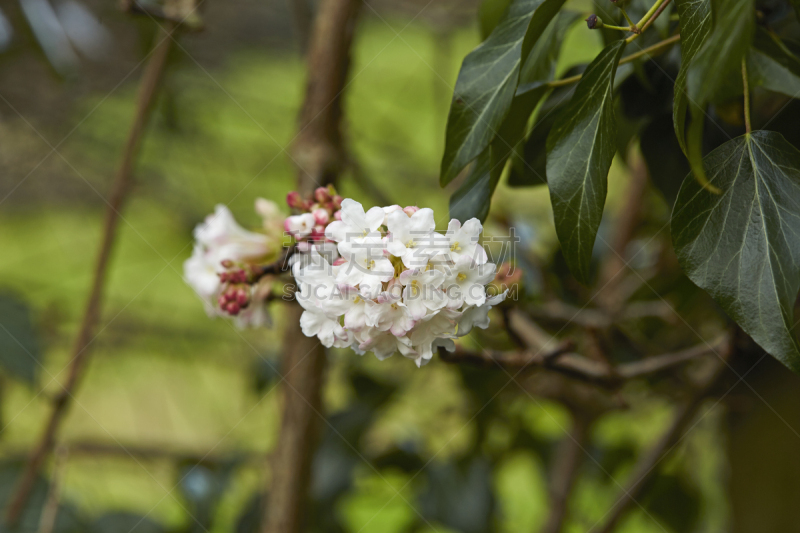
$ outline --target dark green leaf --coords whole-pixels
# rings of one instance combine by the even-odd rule
[[[707,192],[690,174],[684,181],[676,202],[672,219],[673,241],[681,266],[693,282],[708,292],[714,299],[760,346],[795,372],[800,372],[800,353],[792,331],[792,310],[800,285],[800,153],[776,132],[758,131],[729,141],[709,154],[703,161],[712,184],[723,190],[720,196]]]
[[[462,184],[453,194],[450,199],[450,217],[455,218],[463,223],[474,216],[483,222],[488,215],[492,196],[498,183],[499,173],[492,177],[492,158],[490,145],[477,158],[469,174]]]
[[[687,87],[689,98],[700,107],[709,102],[722,87],[734,72],[741,72],[741,63],[752,42],[755,25],[755,9],[753,0],[714,0],[712,5],[713,11],[713,29],[689,67],[687,78]]]
[[[31,384],[34,382],[41,355],[40,346],[37,333],[32,322],[28,306],[16,296],[7,294],[0,294],[0,364],[7,371]]]
[[[561,109],[566,106],[574,93],[576,85],[570,84],[555,88],[543,103],[538,111],[535,123],[521,149],[516,151],[511,157],[512,162],[508,182],[510,186],[515,187],[540,185],[546,183],[546,142],[549,134]],[[562,77],[570,77],[578,74],[582,74],[586,66],[582,65],[571,69]],[[520,96],[525,87],[520,86],[516,95]]]
[[[519,77],[519,84],[520,88],[529,84],[549,81],[553,79],[563,39],[569,28],[578,18],[578,13],[565,11],[560,13],[550,21],[528,54],[522,66]]]
[[[505,167],[505,163],[513,151],[521,161],[526,128],[531,115],[541,100],[551,90],[545,83],[553,79],[560,49],[565,34],[570,25],[578,18],[575,13],[563,12],[552,20],[529,54],[520,74],[520,84],[525,84],[525,90],[515,96],[508,114],[492,142],[492,179],[498,182]]]
[[[674,95],[673,117],[675,132],[682,149],[686,154],[687,150],[685,135],[685,123],[689,99],[686,90],[686,82],[688,70],[694,57],[702,46],[710,32],[712,24],[710,0],[676,0],[680,22],[681,34],[681,66],[675,82]]]
[[[564,0],[514,0],[501,21],[486,41],[466,56],[459,73],[448,119],[445,150],[441,166],[440,182],[442,187],[453,180],[462,169],[488,146],[507,114],[518,83],[523,41],[527,32],[534,36],[529,38],[531,48],[551,19],[563,4]]]
[[[607,190],[607,176],[615,151],[616,122],[613,111],[612,92],[616,68],[625,46],[625,41],[618,41],[605,48],[591,63],[582,77],[570,102],[559,116],[547,139],[547,179],[553,208],[556,229],[565,259],[575,277],[584,282],[588,281],[592,249],[602,216]]]
[[[800,94],[800,58],[774,34],[762,28],[758,28],[754,42],[754,47],[749,51],[747,59],[748,77],[752,86],[760,86],[769,90],[782,93],[793,98]]]

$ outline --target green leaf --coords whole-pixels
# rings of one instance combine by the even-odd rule
[[[607,189],[607,176],[615,151],[616,123],[613,110],[612,93],[616,68],[626,44],[622,39],[606,47],[590,64],[581,79],[570,102],[561,113],[547,139],[547,178],[557,233],[567,265],[576,278],[585,283],[589,281],[589,270],[592,250],[603,212]]]
[[[763,28],[759,28],[756,33],[753,48],[749,51],[747,59],[748,75],[751,86],[760,86],[772,91],[781,93],[793,98],[800,94],[800,59],[792,49],[784,43],[774,34]]]
[[[519,87],[508,114],[492,142],[492,165],[493,179],[499,180],[509,156],[514,153],[521,158],[524,138],[529,119],[539,103],[551,90],[545,83],[553,79],[563,38],[569,26],[573,24],[578,17],[576,13],[562,12],[551,21],[529,54],[522,68]],[[544,171],[540,175],[544,178]]]
[[[500,173],[492,173],[492,147],[488,146],[477,158],[469,174],[462,184],[453,194],[450,199],[450,217],[455,218],[463,223],[476,216],[482,223],[488,215],[493,194],[499,180]]]
[[[516,93],[524,92],[523,87],[552,80],[555,75],[556,67],[563,40],[570,27],[575,23],[579,16],[576,12],[563,11],[551,19],[527,55],[521,69],[519,76],[519,87]]]
[[[491,169],[492,177],[495,182],[499,181],[507,160],[513,152],[520,153],[523,149],[524,135],[529,118],[540,101],[551,89],[543,84],[538,87],[514,98],[509,114],[491,144]]]
[[[0,364],[6,371],[30,384],[34,383],[41,353],[38,336],[30,316],[30,311],[25,302],[13,295],[5,293],[0,295]]]
[[[754,0],[713,0],[713,29],[689,67],[687,79],[687,87],[689,98],[700,107],[708,103],[730,78],[732,73],[741,71],[741,63],[752,42],[755,28],[755,13]]]
[[[685,124],[688,104],[689,100],[686,91],[686,81],[689,68],[694,57],[700,49],[708,36],[712,27],[711,10],[711,0],[676,0],[680,23],[681,33],[681,66],[675,82],[673,113],[673,119],[675,131],[682,150],[687,153],[685,134]]]
[[[532,35],[526,42],[531,48],[565,0],[514,0],[502,20],[487,39],[465,58],[457,80],[447,124],[445,149],[441,167],[440,184],[444,186],[454,179],[464,167],[487,147],[508,113],[518,82],[523,42],[527,32]]]
[[[710,153],[703,162],[712,183],[723,191],[719,196],[708,192],[689,174],[684,181],[676,202],[671,222],[673,241],[681,266],[693,282],[708,292],[729,316],[765,350],[795,372],[800,372],[800,351],[791,330],[793,326],[792,310],[800,285],[800,153],[777,132],[758,131],[729,141]]]

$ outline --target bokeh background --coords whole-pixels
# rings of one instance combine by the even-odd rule
[[[221,202],[246,226],[258,226],[254,198],[262,197],[281,202],[295,182],[295,168],[284,150],[293,140],[305,79],[300,12],[283,0],[204,1],[201,9],[204,31],[182,34],[171,52],[163,89],[137,161],[132,200],[125,210],[89,368],[63,426],[56,456],[44,473],[59,480],[61,505],[55,531],[166,531],[255,532],[258,502],[268,479],[268,454],[275,444],[280,417],[277,382],[282,322],[279,302],[274,304],[272,329],[239,331],[226,320],[207,318],[201,302],[182,279],[182,263],[191,253],[192,229]],[[66,377],[66,366],[88,289],[108,191],[134,111],[136,87],[157,27],[150,18],[122,13],[114,2],[103,0],[6,0],[0,4],[0,321],[24,341],[22,348],[5,334],[0,341],[0,502],[8,501],[22,460],[40,434],[52,397]],[[563,405],[538,397],[500,372],[434,362],[421,370],[399,356],[384,362],[332,349],[323,394],[327,422],[314,464],[309,522],[313,530],[357,533],[535,531],[547,519],[547,466],[571,422]],[[364,7],[355,36],[351,73],[344,100],[346,141],[352,164],[338,186],[342,194],[370,205],[384,202],[432,207],[445,220],[450,191],[438,188],[438,172],[450,99],[461,60],[481,40],[476,0],[371,1]],[[711,404],[662,469],[646,499],[622,524],[620,532],[722,531],[730,528],[726,408]],[[627,391],[628,408],[605,417],[593,429],[593,442],[575,494],[568,532],[587,531],[605,516],[635,460],[669,423],[673,405],[669,396],[644,388]],[[492,208],[503,220],[488,222],[487,231],[501,233],[510,221],[523,237],[520,254],[532,262],[547,262],[557,250],[546,189],[509,189],[502,183]],[[590,61],[602,47],[601,38],[580,23],[569,30],[559,70]],[[770,417],[760,429],[796,451],[799,438]],[[773,489],[785,499],[798,494],[791,463]],[[624,189],[628,167],[616,162],[610,179]],[[653,195],[653,217],[667,219],[670,205]],[[529,270],[525,279],[527,294],[536,294],[538,278]],[[40,507],[48,491],[44,481],[34,496]],[[761,404],[738,394],[745,410]],[[621,200],[611,195],[609,212],[617,210]],[[584,13],[592,7],[578,2],[569,6]]]

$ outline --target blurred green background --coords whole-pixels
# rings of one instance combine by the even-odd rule
[[[163,89],[137,164],[133,199],[126,208],[89,368],[63,427],[63,500],[79,520],[101,530],[124,531],[123,514],[148,518],[135,530],[197,530],[197,513],[208,531],[250,531],[252,504],[268,479],[267,457],[277,438],[280,398],[275,384],[281,326],[279,307],[272,330],[238,331],[228,321],[208,319],[195,293],[182,281],[182,262],[191,254],[192,230],[217,203],[226,203],[244,226],[258,225],[253,200],[262,196],[280,203],[296,181],[293,163],[283,149],[293,140],[306,70],[287,4],[275,0],[227,2],[208,0],[203,4],[204,32],[182,35],[173,51]],[[98,58],[79,50],[71,61],[50,58],[19,4],[2,4],[2,14],[12,33],[0,56],[0,285],[4,298],[28,305],[37,342],[35,376],[30,382],[8,374],[2,381],[0,456],[11,469],[39,436],[52,394],[59,390],[88,289],[108,189],[132,118],[140,64],[156,32],[152,20],[121,14],[112,2],[86,1],[80,4],[107,32],[97,46]],[[385,533],[408,531],[534,531],[548,516],[546,464],[570,425],[565,409],[487,371],[454,367],[436,361],[421,370],[398,356],[382,363],[347,351],[332,351],[324,392],[325,408],[335,431],[327,430],[314,472],[314,491],[322,530]],[[345,96],[345,136],[359,175],[347,172],[338,189],[368,205],[381,202],[360,185],[367,179],[395,204],[432,206],[445,227],[449,191],[437,186],[449,102],[461,59],[480,42],[475,1],[375,2],[364,8],[355,39],[351,77]],[[721,410],[710,410],[666,464],[653,496],[629,515],[621,532],[722,531],[728,523]],[[608,416],[593,429],[594,441],[573,501],[569,532],[587,531],[605,516],[639,453],[655,441],[670,419],[671,402],[644,389],[630,391],[631,408]],[[492,206],[536,236],[529,244],[547,257],[556,249],[546,189],[508,189],[502,184]],[[580,23],[569,32],[560,70],[591,60],[601,47],[600,37]],[[613,167],[611,179],[623,184],[628,173],[622,164]],[[2,495],[14,486],[5,474]],[[575,3],[571,8],[587,13],[591,6]]]

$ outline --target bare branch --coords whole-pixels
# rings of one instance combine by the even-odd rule
[[[593,419],[573,412],[573,426],[570,432],[559,445],[553,463],[550,474],[550,513],[547,521],[540,533],[561,533],[567,513],[569,497],[572,492],[578,471],[585,455],[585,449],[589,439],[589,432]]]
[[[612,533],[621,518],[640,497],[648,480],[658,472],[657,467],[664,457],[670,453],[683,437],[687,428],[694,418],[696,413],[726,367],[731,350],[731,341],[727,340],[724,344],[720,358],[714,361],[714,367],[697,386],[691,397],[677,409],[672,424],[650,451],[641,458],[634,468],[630,483],[622,491],[612,509],[606,522],[598,532],[602,533]]]
[[[71,363],[67,380],[53,402],[53,408],[43,433],[23,472],[15,493],[7,510],[6,520],[11,527],[17,523],[32,491],[37,474],[52,450],[60,424],[66,413],[73,393],[84,370],[101,305],[109,261],[116,238],[120,212],[124,205],[131,185],[133,167],[143,133],[147,124],[166,65],[168,56],[173,40],[171,35],[175,28],[173,23],[167,22],[164,28],[156,34],[154,49],[144,71],[140,84],[135,117],[127,138],[119,168],[107,204],[102,240],[96,261],[92,284],[87,300],[82,322],[71,355]]]

